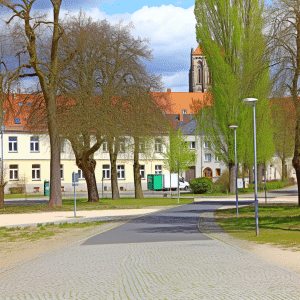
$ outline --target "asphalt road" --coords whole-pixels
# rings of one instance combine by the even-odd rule
[[[202,213],[215,211],[218,207],[226,205],[235,205],[235,201],[221,202],[207,202],[203,201],[180,206],[174,208],[143,216],[130,221],[123,225],[117,227],[104,233],[94,236],[83,243],[83,245],[111,244],[120,243],[135,243],[156,242],[177,241],[200,240],[210,240],[210,238],[202,233],[198,230],[199,219]],[[240,204],[248,204],[253,203],[253,201],[240,201]]]
[[[28,198],[25,202],[25,199],[5,199],[5,206],[18,205],[33,205],[48,204],[48,197],[40,196],[42,197],[32,197],[28,196]],[[298,189],[297,185],[290,187],[280,190],[271,191],[267,191],[267,198],[274,198],[294,196],[298,196]],[[163,197],[167,192],[167,197],[169,197],[169,191],[144,191],[144,198],[159,197]],[[134,197],[134,191],[127,191],[125,192],[120,192],[120,197]],[[87,198],[87,192],[80,192],[76,194],[76,198]],[[62,198],[74,199],[74,194],[72,193],[64,193]],[[253,193],[249,194],[245,194],[239,196],[245,198],[254,199]],[[265,192],[258,192],[258,198],[265,198]],[[111,198],[111,192],[105,192],[104,197]],[[180,196],[183,196],[189,192],[182,191]],[[98,195],[101,197],[101,193]],[[233,199],[236,196],[232,196]]]

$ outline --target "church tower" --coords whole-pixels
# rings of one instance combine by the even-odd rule
[[[196,50],[191,49],[191,65],[189,73],[189,92],[204,92],[208,90],[208,85],[212,84],[211,83],[211,77],[206,60],[202,51],[199,46],[198,46]]]

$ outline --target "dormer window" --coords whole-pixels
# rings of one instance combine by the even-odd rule
[[[20,118],[15,118],[14,120],[15,124],[21,124]]]
[[[185,109],[183,109],[182,112],[183,116],[185,114],[187,114],[187,110]]]

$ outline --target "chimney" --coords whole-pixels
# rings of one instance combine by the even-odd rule
[[[19,89],[19,95],[21,95],[21,89]]]
[[[194,52],[194,49],[192,47],[191,49],[191,54],[195,53]]]
[[[171,89],[167,89],[167,93],[171,93]]]

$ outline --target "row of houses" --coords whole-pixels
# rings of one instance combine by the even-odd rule
[[[23,94],[19,90],[19,94],[11,95],[11,102],[14,112],[9,114],[4,111],[5,122],[2,134],[2,141],[3,149],[1,157],[3,161],[5,178],[8,182],[5,189],[7,193],[11,187],[25,184],[28,192],[43,192],[44,182],[50,180],[50,147],[49,138],[45,127],[38,131],[31,131],[26,125],[33,102],[37,96]],[[204,57],[199,47],[194,52],[192,48],[191,55],[190,86],[190,92],[173,92],[168,88],[167,93],[171,103],[171,109],[167,112],[166,116],[174,127],[181,128],[191,151],[196,151],[197,160],[195,165],[190,166],[190,170],[180,174],[187,182],[196,177],[208,177],[216,181],[228,167],[214,155],[205,137],[198,132],[196,121],[193,117],[190,105],[193,100],[203,101],[211,77]],[[154,137],[148,153],[140,153],[140,157],[142,184],[143,189],[147,189],[147,174],[168,174],[169,172],[165,166],[164,155],[168,141],[167,134]],[[73,151],[69,142],[66,140],[61,142],[61,179],[62,191],[72,191],[72,172],[78,172],[79,180],[78,191],[86,191],[86,184],[81,171],[76,165]],[[133,142],[127,136],[120,144],[117,166],[119,186],[120,190],[133,190],[133,155],[129,145]],[[94,155],[96,162],[95,174],[99,190],[110,190],[110,161],[106,141]],[[281,178],[281,163],[279,157],[274,157],[269,163],[266,170],[267,174],[267,180],[277,179]],[[286,165],[289,177],[296,177],[290,161]]]

